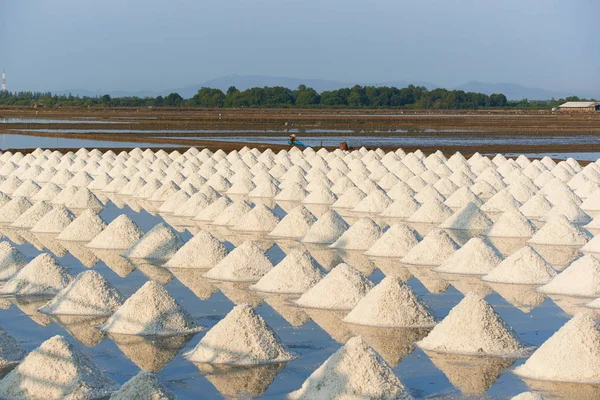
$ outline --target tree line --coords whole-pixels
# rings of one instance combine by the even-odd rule
[[[146,97],[112,97],[108,94],[94,97],[86,96],[58,95],[47,92],[0,92],[0,105],[29,107],[35,105],[47,107],[154,107],[203,108],[294,108],[356,108],[373,109],[386,108],[409,109],[454,109],[458,110],[497,109],[511,108],[518,109],[545,109],[559,105],[566,101],[577,101],[582,100],[575,96],[544,101],[530,101],[526,99],[518,101],[509,101],[504,94],[499,93],[490,95],[459,90],[449,90],[441,88],[429,90],[424,87],[410,85],[404,88],[371,86],[357,86],[318,93],[315,89],[302,85],[295,90],[284,87],[258,87],[240,91],[232,85],[225,93],[218,89],[202,87],[191,99],[185,99],[177,93],[172,93],[166,96]]]

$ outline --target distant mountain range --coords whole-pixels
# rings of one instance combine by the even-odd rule
[[[108,93],[114,97],[125,97],[129,96],[146,97],[164,96],[175,91],[185,98],[190,98],[195,95],[200,88],[205,87],[216,88],[225,92],[230,86],[235,86],[239,91],[254,87],[279,86],[295,89],[302,84],[313,88],[319,92],[351,87],[358,83],[318,79],[304,79],[255,75],[239,75],[235,74],[209,80],[203,83],[158,92],[146,91],[129,92],[123,91],[113,91]],[[533,88],[513,83],[488,83],[472,81],[450,89],[463,90],[467,92],[477,92],[486,94],[503,93],[510,100],[519,100],[523,99],[536,100],[548,100],[552,98],[564,98],[568,96],[577,95],[581,97],[594,97],[590,94],[578,93],[568,93],[548,90],[541,88]],[[399,81],[369,82],[360,82],[359,85],[382,86],[391,86],[401,88],[412,84],[416,86],[423,86],[430,90],[441,86],[428,82],[401,80]],[[73,89],[55,92],[59,94],[70,94],[84,96],[100,96],[107,93],[99,90]]]

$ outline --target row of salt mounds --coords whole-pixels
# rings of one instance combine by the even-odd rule
[[[134,259],[165,260],[170,259],[183,245],[183,241],[176,232],[165,223],[159,223],[126,250],[121,256]]]
[[[54,233],[58,234],[70,224],[71,224],[76,217],[72,212],[63,205],[60,204],[53,206],[53,209],[37,222],[31,231],[35,233]]]
[[[491,237],[522,238],[532,237],[535,233],[535,227],[527,217],[525,217],[518,209],[513,211],[508,211],[502,214],[484,235]]]
[[[86,247],[98,249],[112,249],[125,250],[129,248],[144,236],[144,232],[127,216],[123,214],[114,219],[107,227],[90,241],[86,246]]]
[[[539,230],[533,236],[528,242],[532,244],[568,246],[582,246],[590,240],[591,234],[586,231],[581,229],[572,223],[562,214],[558,214],[546,222],[546,224]]]
[[[470,202],[439,225],[442,228],[459,230],[482,231],[488,230],[492,226],[493,222],[489,219],[485,213],[481,211],[475,203]]]
[[[360,325],[401,328],[406,327],[427,327],[435,325],[435,321],[429,310],[421,303],[409,287],[402,282],[398,277],[389,276],[384,279],[364,296],[344,319],[344,322]]]
[[[185,334],[196,332],[202,329],[192,318],[173,298],[162,286],[154,281],[148,281],[137,291],[122,304],[119,308],[99,329],[110,333],[147,336],[164,336]]]
[[[135,399],[166,400],[176,400],[176,396],[165,388],[158,380],[155,375],[149,372],[141,371],[128,381],[117,391],[111,395],[110,400],[128,400]]]
[[[246,241],[232,251],[211,269],[202,275],[203,277],[215,280],[226,281],[230,281],[253,282],[257,281],[272,269],[273,265],[265,253],[257,245],[250,241]]]
[[[373,283],[369,280],[360,272],[354,268],[344,263],[338,265],[334,268],[310,289],[303,294],[300,298],[295,301],[298,306],[311,308],[341,310],[351,310],[366,293],[373,288]]]
[[[262,204],[258,204],[251,210],[241,216],[239,222],[231,227],[232,230],[240,231],[259,232],[270,232],[279,224],[280,220],[273,212],[271,209]]]
[[[47,314],[70,315],[80,315],[111,316],[122,304],[121,294],[103,277],[97,271],[84,271],[77,276],[73,281],[46,304],[37,310]]]
[[[27,260],[21,252],[6,241],[2,241],[0,244],[0,281],[8,280],[17,274],[21,269],[27,265]]]
[[[165,267],[172,268],[187,268],[208,269],[212,268],[224,259],[228,255],[228,251],[224,245],[210,233],[206,231],[199,231],[195,236],[181,247],[165,265]]]
[[[10,224],[11,227],[17,228],[30,229],[34,227],[43,217],[53,209],[52,205],[46,201],[39,201],[34,204]]]
[[[389,228],[364,254],[368,256],[379,257],[403,257],[415,246],[423,239],[414,229],[407,225],[401,223],[390,226]]]
[[[191,362],[244,366],[248,366],[271,363],[278,363],[290,361],[297,356],[287,350],[277,335],[255,311],[248,304],[242,304],[237,306],[212,328],[206,334],[193,350],[186,354],[186,358]]]
[[[289,212],[268,235],[274,237],[293,238],[298,239],[303,237],[314,223],[318,220],[305,206],[300,205]]]
[[[62,266],[50,255],[46,253],[42,253],[31,261],[9,280],[0,289],[0,294],[20,296],[33,295],[55,295],[62,290],[71,282],[73,278],[69,272]]]
[[[23,361],[0,381],[0,398],[11,399],[92,399],[105,398],[120,387],[111,380],[87,357],[62,336],[55,336],[47,340],[25,357]]]
[[[292,251],[274,267],[269,271],[255,284],[249,287],[252,289],[263,292],[290,294],[300,294],[306,292],[321,280],[326,273],[317,263],[313,258],[308,251],[303,251],[296,249],[292,249]]]
[[[407,400],[412,398],[408,390],[396,376],[387,362],[378,354],[360,337],[353,337],[324,362],[319,368],[312,373],[298,390],[289,394],[287,399],[348,399],[361,398],[384,399],[400,399]]]
[[[557,274],[554,270],[531,246],[525,246],[505,259],[486,275],[481,279],[485,281],[501,283],[529,285],[543,285],[549,282]]]
[[[321,216],[307,231],[300,241],[305,243],[326,244],[331,244],[341,237],[345,231],[349,229],[350,225],[334,210],[330,210]]]
[[[444,230],[439,229],[435,229],[431,231],[400,260],[402,264],[428,265],[437,266],[441,264],[460,247]]]
[[[458,274],[466,274],[483,275],[488,273],[494,269],[502,260],[502,256],[494,248],[489,245],[481,238],[472,238],[464,245],[446,259],[441,265],[433,270],[439,272]]]
[[[26,353],[25,349],[23,349],[16,339],[9,335],[5,330],[0,327],[0,371],[17,364],[22,360]]]
[[[474,293],[468,293],[459,304],[452,309],[446,318],[439,323],[425,338],[416,344],[421,349],[444,353],[483,355],[506,357],[520,357],[524,355],[526,349],[519,341],[511,330],[495,312],[490,305],[478,295]]]
[[[360,218],[334,242],[329,247],[350,250],[360,250],[367,251],[382,235],[382,229],[371,219],[367,217]]]
[[[56,238],[57,240],[72,241],[76,241],[89,242],[102,232],[107,226],[106,222],[92,209],[84,211],[66,227],[61,232]]]

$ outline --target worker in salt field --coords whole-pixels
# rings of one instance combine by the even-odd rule
[[[305,144],[297,140],[296,135],[292,133],[289,138],[288,144],[294,146],[307,147]]]

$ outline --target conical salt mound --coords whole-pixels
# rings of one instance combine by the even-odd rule
[[[357,206],[367,195],[357,187],[350,187],[344,191],[338,199],[332,206],[334,208],[353,208]]]
[[[18,296],[33,295],[55,295],[67,286],[73,279],[69,272],[56,261],[53,257],[46,253],[42,253],[25,266],[0,289],[0,294],[14,295]]]
[[[530,237],[535,234],[535,226],[518,210],[504,212],[484,235],[491,237],[523,238]]]
[[[440,201],[436,199],[432,199],[424,204],[407,219],[407,221],[415,223],[433,223],[438,224],[446,220],[451,217],[453,213],[451,209]]]
[[[297,305],[303,307],[338,310],[349,310],[356,306],[359,300],[373,287],[373,283],[360,272],[347,264],[341,263],[333,269],[322,279],[314,286],[295,301]]]
[[[383,233],[381,228],[371,219],[367,217],[360,218],[332,244],[329,246],[332,248],[337,248],[351,250],[367,250],[381,237]]]
[[[241,201],[235,201],[226,208],[220,213],[216,217],[212,222],[213,225],[218,225],[222,226],[231,225],[236,225],[245,214],[252,210],[251,204],[243,200]]]
[[[297,356],[287,350],[277,335],[253,309],[248,304],[242,304],[237,306],[212,328],[206,334],[194,349],[185,355],[188,360],[195,363],[204,363],[248,366],[271,363],[278,363],[291,361]]]
[[[360,325],[394,328],[409,327],[427,327],[432,326],[436,323],[433,317],[427,309],[418,299],[409,287],[403,283],[400,278],[392,276],[388,276],[366,294],[344,319],[344,322]]]
[[[353,337],[324,362],[318,369],[309,376],[300,389],[288,395],[288,399],[379,399],[384,400],[398,399],[407,400],[413,398],[383,358],[378,354],[360,337]]]
[[[527,360],[523,365],[517,367],[513,371],[517,376],[537,380],[586,383],[593,384],[600,384],[600,330],[592,318],[584,313],[580,313],[570,320],[540,346]]]
[[[52,206],[49,202],[45,201],[38,201],[33,206],[28,209],[15,220],[11,225],[11,227],[20,228],[31,228],[37,224],[44,216],[52,210]]]
[[[136,242],[126,251],[121,255],[128,258],[136,258],[156,260],[169,260],[183,245],[183,241],[176,232],[165,223],[159,223]]]
[[[379,214],[384,217],[403,218],[408,218],[418,210],[421,204],[413,198],[410,194],[403,194],[396,196],[395,200],[384,210]]]
[[[464,206],[441,224],[440,225],[441,228],[460,230],[473,230],[484,231],[489,229],[494,224],[481,209],[476,204],[471,202]]]
[[[33,205],[24,197],[15,197],[5,204],[0,208],[0,223],[12,223],[20,216],[29,209]]]
[[[494,269],[502,260],[502,256],[494,248],[489,245],[481,238],[476,237],[471,239],[464,245],[450,256],[438,267],[433,270],[439,272],[459,274],[470,274],[483,275],[488,273]]]
[[[8,242],[3,240],[0,244],[0,281],[7,280],[11,278],[23,268],[27,263],[25,256]]]
[[[176,400],[176,396],[165,388],[163,386],[158,380],[155,375],[149,372],[141,371],[127,382],[117,391],[111,395],[110,400],[130,400],[134,399],[165,400]]]
[[[388,197],[384,191],[380,190],[373,190],[357,205],[353,209],[354,212],[365,213],[380,213],[385,210],[388,206],[392,204],[393,200]]]
[[[475,293],[468,293],[459,304],[451,310],[447,317],[434,327],[427,337],[415,344],[422,349],[445,353],[484,355],[505,357],[521,357],[526,350],[500,317],[485,300]]]
[[[148,281],[143,286],[124,302],[122,306],[99,328],[110,333],[146,336],[150,335],[163,336],[192,333],[203,329],[192,318],[161,285],[154,281]]]
[[[7,399],[46,399],[50,400],[67,399],[96,399],[105,398],[118,389],[118,385],[107,377],[88,357],[81,352],[62,336],[54,336],[44,342],[34,350],[13,370],[0,381],[0,398]]]
[[[251,210],[242,216],[237,224],[236,224],[230,229],[239,231],[262,232],[271,232],[281,220],[273,213],[274,212],[263,204],[258,204]]]
[[[212,268],[227,256],[228,252],[224,245],[209,232],[201,230],[190,240],[183,245],[164,266],[171,268],[208,269]]]
[[[481,279],[485,281],[503,283],[530,285],[542,285],[547,283],[557,274],[554,270],[534,249],[529,246],[525,246],[505,259],[495,268]]]
[[[434,229],[425,236],[422,241],[412,248],[401,260],[401,262],[406,264],[429,265],[439,265],[442,263],[460,247],[444,230],[438,229]]]
[[[287,293],[292,294],[305,292],[311,288],[324,277],[325,271],[317,264],[308,251],[302,251],[294,248],[287,256],[268,272],[255,284],[250,287],[251,289],[264,292],[279,293]]]
[[[59,234],[55,239],[69,241],[78,241],[89,242],[102,232],[107,226],[106,222],[94,211],[90,209],[84,211]]]
[[[581,246],[588,242],[591,236],[588,232],[581,229],[573,224],[563,215],[560,214],[553,217],[549,220],[546,223],[528,242],[534,244],[553,245],[576,246]]]
[[[555,277],[548,283],[538,289],[540,292],[548,294],[555,294],[586,297],[595,297],[600,296],[600,260],[591,255],[585,255],[572,263],[563,271]]]
[[[52,210],[46,214],[43,218],[38,221],[31,231],[35,233],[59,233],[71,223],[72,223],[76,216],[62,204],[54,205]]]
[[[243,281],[248,282],[257,281],[273,268],[272,263],[264,252],[256,245],[249,240],[232,251],[215,266],[202,276],[210,279],[228,281]]]
[[[16,364],[22,360],[26,353],[25,349],[23,349],[16,339],[11,336],[5,331],[0,326],[0,372],[6,368]]]
[[[61,191],[60,187],[54,183],[48,182],[41,189],[36,195],[32,197],[32,201],[52,201]]]
[[[122,303],[121,294],[109,282],[96,271],[91,270],[82,272],[66,287],[45,305],[38,309],[39,311],[47,314],[70,315],[82,315],[109,316],[113,314]]]
[[[85,247],[100,249],[127,249],[144,236],[143,231],[127,216],[123,214],[114,219],[106,228],[91,240]]]
[[[304,236],[312,225],[318,220],[305,206],[300,205],[290,211],[268,235],[270,236],[290,238],[300,238]]]
[[[539,394],[532,392],[523,392],[516,396],[514,396],[509,400],[544,400],[544,398]]]
[[[349,227],[349,225],[336,211],[330,210],[321,216],[309,229],[300,241],[303,242],[309,243],[330,244],[336,241]]]
[[[104,208],[104,204],[98,199],[99,198],[86,187],[80,187],[77,191],[73,197],[68,200],[65,204],[65,206],[71,209],[90,209],[98,211],[102,210]]]
[[[365,253],[364,255],[376,257],[404,257],[410,249],[417,245],[422,238],[414,229],[405,224],[393,224]]]

